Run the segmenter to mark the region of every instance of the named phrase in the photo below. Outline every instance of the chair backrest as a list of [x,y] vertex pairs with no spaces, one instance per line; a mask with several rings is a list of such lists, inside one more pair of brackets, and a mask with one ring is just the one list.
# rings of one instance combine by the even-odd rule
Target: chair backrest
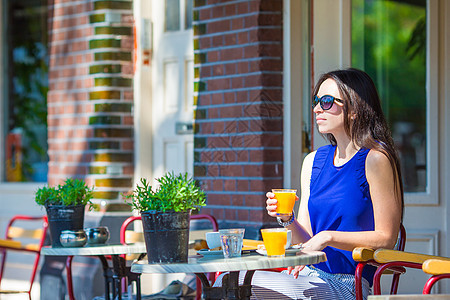
[[404,251],[406,242],[406,231],[404,226],[401,222],[399,233],[398,240],[395,246],[395,249],[400,251]]
[[[144,242],[143,233],[133,230],[128,230],[128,226],[137,221],[141,222],[141,216],[131,216],[124,221],[120,229],[120,244],[126,244],[140,242]],[[206,220],[210,221],[211,225],[213,231],[218,231],[218,224],[216,220],[213,216],[205,214],[200,214],[196,215],[191,215],[190,220]],[[190,239],[193,240],[204,237],[204,233],[211,231],[211,229],[206,229],[204,230],[194,230],[190,231]]]
[[144,240],[142,232],[140,232],[133,230],[128,230],[128,226],[135,222],[141,222],[141,216],[132,216],[128,218],[122,223],[120,230],[120,243],[123,244],[127,244],[140,242],[144,242]]
[[[16,243],[17,246],[23,250],[27,250],[37,252],[39,252],[44,244],[46,238],[48,226],[47,216],[41,216],[37,217],[21,215],[17,215],[10,219],[7,227],[5,239]],[[9,247],[12,248],[17,248],[15,247]]]
[[6,229],[5,240],[0,240],[2,256],[0,271],[0,285],[2,279],[6,263],[7,251],[12,250],[16,252],[24,252],[33,253],[36,255],[33,266],[28,290],[24,291],[14,291],[18,293],[24,292],[30,294],[35,277],[40,258],[40,252],[45,242],[48,229],[48,221],[46,216],[38,216],[38,217],[22,215],[16,215],[10,219]]
[[[192,230],[192,228],[189,232],[189,240],[192,241],[199,241],[203,240],[206,246],[206,234],[207,232],[211,232],[211,228],[208,229],[198,229]],[[218,231],[218,225],[216,220],[213,216],[205,214],[199,214],[197,215],[191,215],[190,220],[206,220],[210,222],[210,226],[212,227],[212,231]]]

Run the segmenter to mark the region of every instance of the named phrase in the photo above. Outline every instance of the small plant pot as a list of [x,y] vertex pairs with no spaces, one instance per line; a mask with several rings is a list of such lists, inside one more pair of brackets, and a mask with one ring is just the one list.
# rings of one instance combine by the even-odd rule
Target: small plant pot
[[50,234],[52,243],[52,247],[62,247],[60,240],[60,236],[62,231],[67,230],[77,231],[78,230],[83,230],[84,226],[85,205],[83,204],[81,205],[47,205],[46,208],[50,231]]
[[180,263],[188,261],[189,226],[190,216],[190,212],[169,212],[147,211],[141,213],[142,221],[144,232],[144,236],[147,252],[148,263]]

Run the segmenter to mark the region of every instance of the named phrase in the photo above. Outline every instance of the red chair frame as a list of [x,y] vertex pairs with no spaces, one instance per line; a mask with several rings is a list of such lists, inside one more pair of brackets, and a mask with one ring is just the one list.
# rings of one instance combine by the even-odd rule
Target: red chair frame
[[430,278],[427,281],[424,286],[423,290],[423,294],[430,294],[432,288],[436,282],[442,279],[450,279],[450,274],[440,274],[438,275],[434,275]]
[[0,271],[0,286],[3,276],[5,267],[7,250],[22,252],[33,253],[36,255],[33,265],[30,281],[30,286],[28,290],[22,292],[28,294],[31,300],[31,292],[36,274],[39,263],[41,253],[41,249],[45,242],[47,234],[48,228],[48,221],[47,216],[35,216],[17,215],[11,218],[7,226],[5,238],[7,240],[13,240],[10,234],[10,230],[15,222],[20,221],[37,221],[42,220],[42,227],[37,229],[42,229],[42,234],[41,238],[36,238],[39,242],[37,249],[24,247],[25,246],[13,247],[3,246],[0,248],[0,252],[2,256]]
[[[422,269],[422,264],[418,263],[406,262],[397,261],[393,262],[390,262],[382,264],[378,267],[374,275],[373,291],[374,295],[381,295],[381,276],[386,269],[394,269],[400,267],[405,267],[418,269]],[[397,285],[398,287],[398,282]]]
[[[376,266],[377,270],[374,275],[374,286],[375,284],[375,275],[383,264],[377,263],[374,259],[363,262],[359,262],[356,268],[355,273],[355,290],[356,300],[363,300],[362,289],[362,274],[365,266],[369,264],[369,265]],[[391,289],[390,294],[396,294],[398,289],[399,279],[400,275],[406,272],[405,268],[397,267],[392,266],[388,269],[394,273],[391,285]],[[406,231],[403,225],[404,224],[400,224],[399,239],[398,241],[397,250],[404,251],[406,240]],[[388,268],[383,268],[383,271],[379,272],[379,276],[380,278],[383,272]],[[375,287],[374,290],[374,294],[377,295],[375,292]]]

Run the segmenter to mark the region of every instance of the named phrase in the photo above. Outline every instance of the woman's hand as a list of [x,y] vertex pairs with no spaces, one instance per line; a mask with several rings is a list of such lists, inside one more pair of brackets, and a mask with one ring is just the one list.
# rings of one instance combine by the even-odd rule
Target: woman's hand
[[306,266],[303,265],[299,265],[301,266],[289,267],[287,269],[287,273],[293,275],[294,278],[297,279],[300,271]]
[[[273,217],[277,217],[276,208],[277,210],[277,201],[275,198],[275,194],[271,192],[267,192],[266,195],[267,198],[266,203],[266,209],[269,215]],[[296,194],[296,202],[299,198]],[[286,221],[288,220],[284,220],[282,221]]]
[[303,248],[307,250],[320,251],[327,247],[329,242],[331,241],[331,233],[328,231],[321,231],[308,240],[307,242],[303,243]]
[[275,197],[275,194],[271,192],[267,192],[266,195],[267,198],[266,203],[266,207],[267,211],[270,216],[275,217],[277,216],[276,212],[277,204],[277,200],[273,197]]

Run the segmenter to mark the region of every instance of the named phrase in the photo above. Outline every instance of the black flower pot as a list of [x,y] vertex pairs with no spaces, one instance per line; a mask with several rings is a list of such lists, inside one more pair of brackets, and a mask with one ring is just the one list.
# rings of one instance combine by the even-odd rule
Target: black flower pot
[[186,212],[169,212],[147,211],[141,213],[144,232],[144,237],[146,245],[148,262],[151,263],[173,263],[188,262],[189,225],[190,217],[190,211]]
[[62,247],[59,239],[60,235],[63,230],[82,230],[84,226],[85,204],[80,205],[47,205],[46,208],[52,244],[52,247]]

